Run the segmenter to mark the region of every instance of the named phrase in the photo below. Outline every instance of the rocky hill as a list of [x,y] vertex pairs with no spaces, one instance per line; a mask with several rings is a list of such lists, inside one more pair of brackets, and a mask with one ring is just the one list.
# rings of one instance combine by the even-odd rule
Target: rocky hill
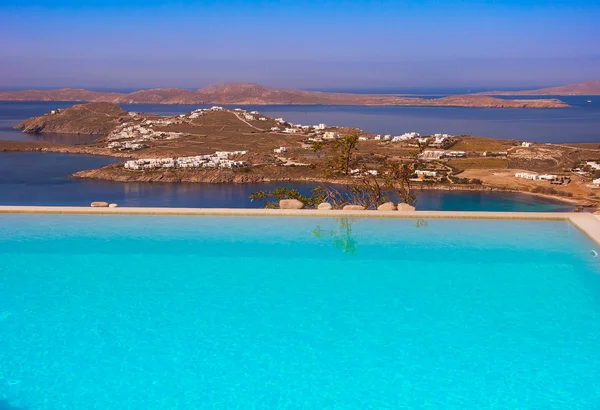
[[76,105],[70,108],[62,110],[57,110],[41,116],[33,117],[22,122],[15,127],[25,132],[34,133],[60,133],[73,134],[104,135],[111,131],[118,124],[119,118],[127,116],[127,112],[123,111],[119,106],[109,103],[101,102],[99,103],[93,103]]
[[81,101],[96,102],[154,104],[222,104],[245,105],[292,105],[296,104],[317,105],[368,105],[391,106],[443,106],[517,108],[561,108],[569,106],[557,99],[539,100],[525,100],[515,101],[470,95],[457,96],[435,99],[429,99],[392,95],[334,93],[266,87],[258,84],[238,83],[223,83],[211,85],[197,90],[187,90],[171,88],[143,90],[130,93],[107,93],[73,89],[49,90],[35,90],[0,92],[0,100],[9,101]]

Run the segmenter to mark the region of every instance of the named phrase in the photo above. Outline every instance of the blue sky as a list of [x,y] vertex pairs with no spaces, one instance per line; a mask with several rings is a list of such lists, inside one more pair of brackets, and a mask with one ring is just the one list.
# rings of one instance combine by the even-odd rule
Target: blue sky
[[600,78],[600,1],[572,0],[503,1],[475,0],[368,1],[360,0],[205,1],[43,0],[1,0],[0,8],[0,87],[49,87],[72,86],[95,87],[198,87],[219,81],[253,81],[275,86],[322,88],[423,87],[519,87],[560,84]]

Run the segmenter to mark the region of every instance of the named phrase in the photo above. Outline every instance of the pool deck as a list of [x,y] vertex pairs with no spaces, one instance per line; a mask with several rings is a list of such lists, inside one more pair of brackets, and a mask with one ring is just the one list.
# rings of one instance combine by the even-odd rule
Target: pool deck
[[357,211],[303,209],[299,210],[216,208],[161,208],[139,207],[124,207],[112,208],[34,206],[0,206],[0,214],[69,214],[92,215],[140,215],[175,216],[233,216],[306,217],[345,217],[368,218],[401,218],[478,219],[539,220],[567,220],[600,245],[600,216],[588,213],[499,212],[434,211],[377,211],[373,210]]

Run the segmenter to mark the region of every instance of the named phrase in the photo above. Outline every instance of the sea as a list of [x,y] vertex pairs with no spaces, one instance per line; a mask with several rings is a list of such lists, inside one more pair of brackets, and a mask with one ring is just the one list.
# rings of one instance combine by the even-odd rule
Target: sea
[[[282,117],[291,122],[307,124],[325,123],[329,125],[356,127],[369,132],[384,134],[396,134],[413,131],[423,134],[442,133],[522,140],[544,143],[569,143],[600,142],[600,96],[557,97],[572,106],[564,109],[503,109],[444,107],[397,107],[293,105],[250,106],[245,108],[258,111],[270,117]],[[284,185],[308,193],[316,185],[308,183],[276,184],[190,184],[122,183],[71,179],[70,175],[80,170],[97,168],[118,161],[109,157],[34,152],[30,153],[0,153],[0,205],[86,205],[95,200],[115,202],[123,206],[216,207],[263,207],[261,203],[251,202],[248,197],[253,192]],[[424,191],[419,194],[417,209],[438,210],[492,211],[563,211],[572,209],[571,205],[525,194],[501,193]],[[0,140],[29,141],[49,141],[70,144],[85,144],[95,138],[87,136],[45,135],[29,135],[12,128],[22,120],[59,108],[68,108],[77,102],[0,102]],[[170,115],[185,113],[206,105],[123,104],[121,108],[131,111]],[[428,99],[442,95],[427,95]]]

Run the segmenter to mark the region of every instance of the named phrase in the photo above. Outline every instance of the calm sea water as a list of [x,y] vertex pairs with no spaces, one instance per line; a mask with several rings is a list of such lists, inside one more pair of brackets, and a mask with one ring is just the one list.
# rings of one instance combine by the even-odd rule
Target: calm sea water
[[[101,167],[120,160],[115,158],[51,153],[0,153],[0,205],[55,205],[88,206],[91,201],[104,201],[117,203],[122,206],[258,208],[264,205],[258,202],[251,202],[249,197],[252,192],[284,186],[297,189],[307,195],[317,184],[311,183],[220,184],[123,183],[74,179],[66,177],[80,170]],[[474,193],[424,191],[419,194],[417,207],[422,210],[525,211],[571,211],[573,206],[566,203],[524,194]]]
[[568,222],[431,220],[417,224],[412,220],[356,220],[277,218],[18,216],[0,214],[0,407],[34,410],[78,409],[324,409],[598,409],[600,398],[600,266],[590,252],[599,248]]

